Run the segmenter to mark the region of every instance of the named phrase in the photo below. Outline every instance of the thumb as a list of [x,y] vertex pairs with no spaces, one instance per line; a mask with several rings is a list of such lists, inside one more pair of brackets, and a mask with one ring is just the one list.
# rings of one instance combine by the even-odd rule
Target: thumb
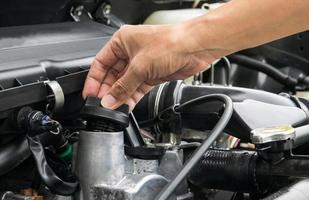
[[128,67],[127,71],[125,72],[123,76],[118,79],[112,86],[111,88],[107,94],[103,96],[101,103],[103,106],[111,109],[115,109],[117,108],[131,98],[134,93],[138,88],[144,81],[144,73],[145,73],[140,66],[141,66],[132,61]]

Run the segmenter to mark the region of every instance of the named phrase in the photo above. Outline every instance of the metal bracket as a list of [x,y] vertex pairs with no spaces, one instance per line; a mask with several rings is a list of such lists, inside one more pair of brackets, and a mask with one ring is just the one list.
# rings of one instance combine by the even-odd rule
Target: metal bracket
[[70,10],[70,14],[74,21],[77,22],[84,21],[93,20],[93,18],[90,12],[87,11],[83,5],[78,5],[80,6],[72,7]]
[[47,89],[51,90],[54,96],[54,103],[53,107],[52,112],[57,112],[61,110],[63,108],[65,101],[64,93],[60,85],[57,81],[45,81],[44,84],[46,85]]

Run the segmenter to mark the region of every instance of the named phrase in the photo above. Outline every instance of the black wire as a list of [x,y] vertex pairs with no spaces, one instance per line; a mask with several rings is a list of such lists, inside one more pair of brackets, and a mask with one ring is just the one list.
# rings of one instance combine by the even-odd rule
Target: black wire
[[210,94],[212,95],[202,96],[187,102],[177,107],[176,110],[180,111],[185,108],[194,103],[200,103],[205,100],[219,100],[225,104],[225,108],[223,113],[220,119],[216,125],[207,139],[205,139],[201,146],[195,151],[189,161],[185,165],[182,169],[172,180],[168,185],[163,188],[163,189],[156,198],[156,200],[164,200],[168,199],[177,187],[183,180],[188,174],[194,166],[201,158],[205,152],[218,137],[221,134],[228,123],[232,115],[233,111],[233,104],[231,99],[227,95],[221,94]]
[[[180,113],[188,108],[188,107],[195,106],[205,103],[207,101],[212,101],[216,100],[223,101],[219,99],[215,99],[214,97],[216,97],[218,95],[224,95],[222,94],[211,94],[209,95],[205,95],[192,99],[181,104],[175,107],[175,111]],[[226,96],[225,94],[224,96]]]
[[[158,121],[159,121],[161,116],[163,116],[166,112],[170,112],[172,108],[175,111],[173,112],[180,113],[186,109],[187,108],[192,106],[196,106],[206,102],[206,101],[213,100],[215,99],[212,99],[208,98],[214,95],[205,95],[190,100],[179,105],[175,106],[169,107],[163,110],[154,118],[147,120],[142,121],[138,123],[140,127],[145,128],[143,127],[148,127],[153,125]],[[215,95],[217,94],[213,94]]]

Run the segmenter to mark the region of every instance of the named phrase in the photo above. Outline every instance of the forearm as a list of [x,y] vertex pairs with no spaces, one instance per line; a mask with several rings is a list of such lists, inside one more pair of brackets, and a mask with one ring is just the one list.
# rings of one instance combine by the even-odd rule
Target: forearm
[[309,29],[309,0],[232,0],[232,1],[206,15],[181,24],[181,28],[190,38],[188,44],[185,45],[188,50],[195,52],[202,51],[225,52],[232,53],[240,50],[257,46],[295,33],[307,30]]
[[135,104],[155,85],[166,81],[184,79],[204,69],[218,58],[243,49],[252,47],[301,31],[307,30],[309,26],[309,0],[234,0],[206,15],[178,25],[136,26],[123,26],[97,55],[92,65],[85,84],[83,96],[97,96],[102,98],[102,104],[106,107],[113,109],[118,107],[124,103],[129,104],[131,111]]

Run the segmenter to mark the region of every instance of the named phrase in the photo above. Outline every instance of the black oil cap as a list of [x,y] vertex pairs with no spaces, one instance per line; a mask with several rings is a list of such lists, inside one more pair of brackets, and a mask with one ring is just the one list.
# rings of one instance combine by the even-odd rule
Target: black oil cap
[[125,129],[129,124],[129,106],[125,104],[114,110],[106,108],[104,108],[101,104],[101,99],[100,99],[96,97],[87,97],[85,104],[81,111],[81,117],[87,121],[87,129],[103,131],[119,131]]

